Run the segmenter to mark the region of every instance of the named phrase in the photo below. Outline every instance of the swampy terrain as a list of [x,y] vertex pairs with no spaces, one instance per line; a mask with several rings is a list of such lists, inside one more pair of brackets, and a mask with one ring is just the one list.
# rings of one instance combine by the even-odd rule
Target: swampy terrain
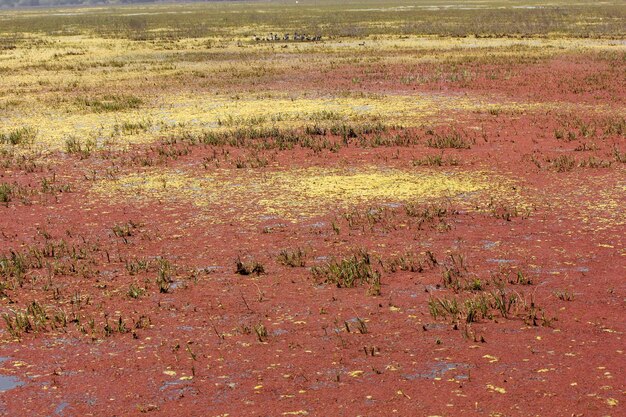
[[525,1],[354,0],[352,1],[229,2],[0,10],[0,315],[0,415],[13,416],[554,416],[624,416],[626,361],[626,118],[626,5],[619,1],[581,3]]

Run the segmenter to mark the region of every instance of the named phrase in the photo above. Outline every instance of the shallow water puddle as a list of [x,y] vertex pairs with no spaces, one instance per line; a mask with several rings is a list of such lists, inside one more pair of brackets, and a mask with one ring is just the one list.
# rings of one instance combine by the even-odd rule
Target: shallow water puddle
[[[0,375],[0,393],[2,393],[10,390],[24,385],[25,383],[17,377],[13,376],[5,375]],[[0,357],[0,364],[6,361],[10,358],[6,357]]]
[[0,375],[0,392],[5,392],[7,391],[24,385],[24,382],[22,381],[18,378],[14,376],[12,376]]

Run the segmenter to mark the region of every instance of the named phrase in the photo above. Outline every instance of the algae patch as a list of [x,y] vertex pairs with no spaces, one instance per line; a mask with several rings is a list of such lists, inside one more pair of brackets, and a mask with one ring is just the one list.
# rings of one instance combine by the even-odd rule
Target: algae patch
[[116,180],[108,180],[97,183],[92,190],[97,194],[106,196],[114,200],[118,198],[140,200],[163,200],[168,202],[185,201],[190,201],[199,206],[206,206],[220,196],[215,191],[215,179],[209,176],[201,177],[194,177],[179,171],[170,170],[168,171],[129,174]]
[[357,204],[416,201],[447,197],[453,198],[486,189],[489,184],[481,174],[462,172],[454,173],[432,172],[410,172],[398,170],[369,168],[365,170],[349,172],[337,170],[327,170],[311,169],[274,173],[267,181],[268,188],[276,192],[266,194],[259,202],[266,210],[284,216],[287,212],[293,216],[312,214],[318,214],[330,205],[343,207]]
[[197,177],[181,171],[162,171],[128,175],[113,181],[108,180],[98,183],[93,190],[97,195],[106,196],[108,200],[160,201],[167,204],[184,203],[201,208],[219,205],[221,214],[236,216],[240,218],[256,218],[269,214],[292,220],[323,214],[334,208],[344,208],[361,204],[376,204],[411,202],[425,202],[432,199],[449,198],[461,204],[471,204],[484,192],[505,193],[507,180],[491,173],[479,172],[406,171],[397,169],[367,167],[353,170],[314,168],[262,173],[238,170],[222,170],[206,176]]

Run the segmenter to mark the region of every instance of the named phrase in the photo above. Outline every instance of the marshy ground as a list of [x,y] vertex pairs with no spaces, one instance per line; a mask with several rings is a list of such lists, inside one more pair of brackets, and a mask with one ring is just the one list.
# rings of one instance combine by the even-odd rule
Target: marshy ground
[[[564,415],[619,415],[624,402],[624,334],[626,195],[626,45],[623,40],[626,9],[621,2],[584,5],[532,2],[360,2],[220,3],[8,11],[0,12],[0,328],[0,412],[4,415],[394,415]],[[320,36],[317,40],[256,40],[272,33]]]

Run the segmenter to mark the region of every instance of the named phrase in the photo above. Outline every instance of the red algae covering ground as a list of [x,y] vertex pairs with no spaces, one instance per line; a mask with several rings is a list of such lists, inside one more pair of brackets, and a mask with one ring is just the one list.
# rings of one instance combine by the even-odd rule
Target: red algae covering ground
[[[159,137],[156,142],[112,150],[52,152],[44,160],[5,156],[1,182],[7,185],[0,210],[0,265],[3,323],[0,350],[0,414],[10,416],[173,416],[619,416],[625,413],[626,202],[625,75],[623,52],[610,63],[592,53],[541,59],[529,64],[469,63],[472,80],[449,81],[440,66],[417,68],[388,65],[376,72],[349,64],[321,75],[313,70],[298,77],[273,76],[264,86],[267,91],[310,90],[317,95],[348,88],[362,93],[466,95],[488,97],[491,105],[481,110],[451,110],[414,126],[382,125],[369,129],[345,122],[342,129],[308,125],[256,135],[228,132],[219,137]],[[415,87],[396,81],[398,76],[431,78]],[[552,104],[514,108],[498,105],[510,101]],[[348,87],[361,70],[366,81]]]

